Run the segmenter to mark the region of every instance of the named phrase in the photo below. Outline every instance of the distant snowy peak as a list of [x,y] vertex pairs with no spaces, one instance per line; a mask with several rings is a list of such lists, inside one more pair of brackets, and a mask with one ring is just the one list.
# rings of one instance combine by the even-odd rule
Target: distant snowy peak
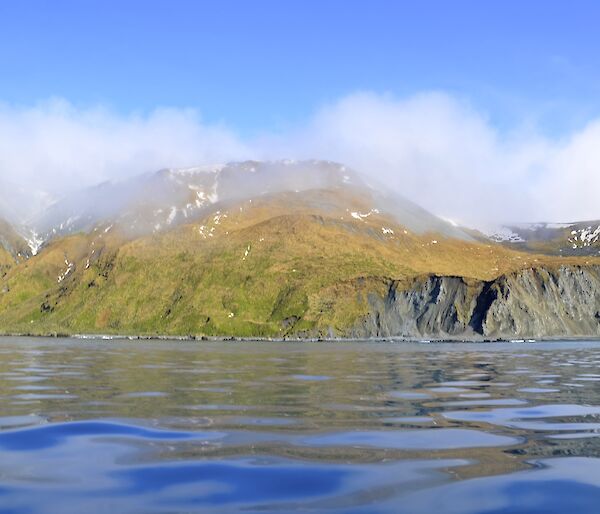
[[511,228],[504,226],[500,226],[502,227],[490,228],[481,230],[489,239],[495,242],[500,243],[506,242],[509,243],[516,243],[525,242],[522,236],[515,232]]
[[525,223],[506,225],[490,228],[479,229],[491,240],[500,243],[513,243],[534,249],[542,249],[542,244],[560,254],[593,254],[600,253],[600,221],[588,221],[584,222],[556,223]]

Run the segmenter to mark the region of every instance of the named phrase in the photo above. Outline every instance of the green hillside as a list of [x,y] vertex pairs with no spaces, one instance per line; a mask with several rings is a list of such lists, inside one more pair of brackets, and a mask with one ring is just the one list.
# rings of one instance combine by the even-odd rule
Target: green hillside
[[5,333],[84,333],[262,337],[347,335],[353,326],[369,312],[368,294],[384,295],[390,279],[409,285],[413,278],[429,274],[448,275],[484,280],[529,267],[598,263],[598,259],[563,258],[522,253],[497,245],[449,239],[435,233],[415,234],[380,213],[358,216],[368,208],[359,197],[328,190],[299,193],[280,193],[235,203],[214,205],[212,213],[193,222],[148,235],[134,237],[117,226],[55,239],[36,256],[12,267],[0,281],[0,326]]

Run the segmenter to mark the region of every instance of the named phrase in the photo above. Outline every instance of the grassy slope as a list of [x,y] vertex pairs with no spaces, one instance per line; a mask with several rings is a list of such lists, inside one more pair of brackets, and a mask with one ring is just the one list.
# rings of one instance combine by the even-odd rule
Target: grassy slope
[[[600,241],[590,241],[588,245],[583,245],[581,240],[574,240],[574,237],[578,237],[580,229],[586,228],[595,229],[599,224],[598,220],[593,222],[576,223],[563,228],[558,228],[552,231],[549,237],[542,228],[541,233],[534,231],[528,234],[526,230],[523,233],[525,237],[529,239],[527,242],[504,242],[503,245],[509,248],[520,251],[532,253],[541,253],[547,255],[582,256],[600,256]],[[482,240],[487,240],[487,237],[475,230],[470,230],[470,233],[476,238]],[[578,233],[574,235],[570,233],[574,228]]]
[[24,257],[29,256],[31,253],[26,241],[13,229],[11,225],[0,218],[0,247],[16,256],[19,254]]
[[17,260],[22,260],[31,254],[30,250],[25,240],[15,232],[11,225],[0,218],[0,277],[4,276],[12,266],[14,266]]
[[[554,258],[515,252],[505,247],[442,239],[434,234],[414,235],[376,213],[361,221],[350,217],[349,210],[365,208],[356,198],[341,200],[336,192],[285,194],[239,205],[220,206],[220,214],[164,232],[127,241],[116,232],[81,234],[55,241],[39,255],[11,269],[1,283],[11,290],[0,295],[0,326],[4,332],[54,333],[91,333],[265,336],[281,336],[292,333],[326,334],[330,326],[339,335],[367,311],[366,295],[370,292],[384,293],[390,278],[409,281],[426,272],[488,280],[517,269],[535,266],[555,266],[569,262],[582,263],[581,259]],[[394,236],[383,234],[382,227],[394,229]],[[71,270],[64,280],[58,281],[71,264]]]
[[555,239],[547,241],[533,241],[526,243],[518,243],[514,244],[516,249],[523,251],[542,253],[550,255],[561,255],[598,256],[600,253],[600,242],[593,243],[586,247],[578,247],[574,249],[572,247],[567,241],[569,234],[565,234],[565,237],[558,237]]
[[14,259],[10,253],[4,249],[5,248],[0,247],[0,277],[4,276],[15,263]]

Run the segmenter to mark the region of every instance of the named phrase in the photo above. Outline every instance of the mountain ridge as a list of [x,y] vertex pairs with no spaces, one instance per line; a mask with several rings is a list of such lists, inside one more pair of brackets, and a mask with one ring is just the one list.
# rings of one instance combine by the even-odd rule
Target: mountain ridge
[[[600,261],[596,256],[557,255],[496,243],[440,219],[407,200],[371,190],[352,171],[339,164],[320,161],[288,161],[261,163],[249,161],[203,168],[164,170],[130,180],[120,196],[110,183],[91,190],[78,214],[76,201],[53,206],[55,215],[45,220],[45,242],[37,253],[5,265],[0,284],[0,326],[6,333],[95,333],[139,335],[275,337],[337,337],[393,335],[479,338],[508,336],[508,329],[488,329],[493,325],[514,327],[514,336],[551,336],[555,326],[522,322],[524,310],[541,302],[549,305],[544,316],[559,313],[570,336],[577,332],[568,317],[577,315],[560,308],[561,296],[545,297],[543,292],[566,280],[575,270],[584,268],[593,296],[600,287],[593,278]],[[497,294],[486,310],[486,320],[477,331],[464,319],[473,317],[483,288],[520,295],[522,301],[508,304],[504,294]],[[413,304],[414,329],[407,330],[398,306],[390,306],[388,299],[392,285],[398,299],[406,292]],[[514,276],[537,269],[545,284],[528,292]],[[438,282],[438,293],[432,295],[423,284]],[[461,310],[462,329],[445,330],[457,320]],[[586,312],[592,327],[600,324],[592,310]],[[98,204],[101,193],[114,202],[107,207]],[[439,296],[446,289],[457,294]],[[588,287],[582,282],[568,287]],[[425,319],[439,320],[423,324]]]

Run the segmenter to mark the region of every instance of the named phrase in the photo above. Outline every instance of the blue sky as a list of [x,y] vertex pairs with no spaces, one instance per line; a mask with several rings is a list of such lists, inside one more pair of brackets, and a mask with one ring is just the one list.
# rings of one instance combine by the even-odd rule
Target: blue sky
[[600,53],[600,1],[510,0],[383,1],[379,0],[222,0],[218,1],[150,0],[0,1],[0,180],[51,191],[55,197],[104,180],[116,180],[166,167],[188,166],[250,158],[324,158],[343,162],[438,214],[469,223],[482,220],[553,220],[600,219],[600,68],[597,64]]
[[470,101],[500,128],[529,120],[546,134],[563,134],[600,114],[599,35],[600,3],[583,1],[393,1],[311,0],[129,1],[2,1],[0,5],[0,102],[27,106],[50,97],[61,97],[78,106],[104,104],[120,112],[146,112],[160,106],[196,108],[207,122],[222,122],[245,134],[284,129],[309,117],[319,107],[358,90],[401,96],[437,89]]

